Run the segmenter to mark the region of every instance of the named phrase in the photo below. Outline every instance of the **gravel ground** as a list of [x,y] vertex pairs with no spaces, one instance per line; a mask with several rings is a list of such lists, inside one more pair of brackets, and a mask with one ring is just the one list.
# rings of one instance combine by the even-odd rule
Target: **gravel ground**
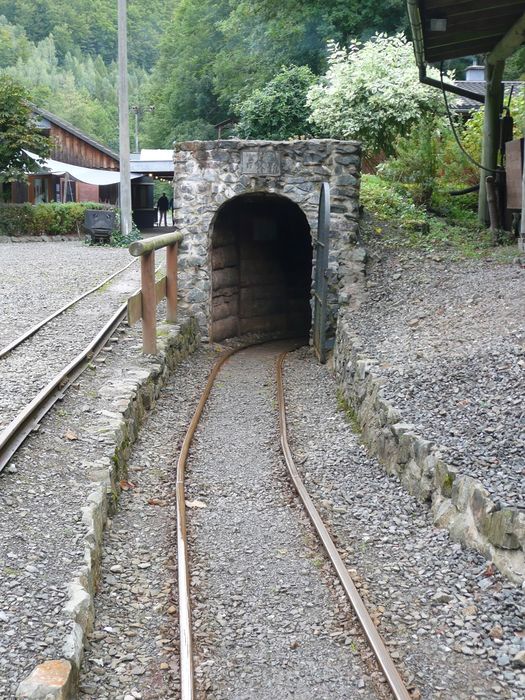
[[63,614],[67,584],[82,564],[84,555],[83,538],[85,534],[80,511],[93,487],[90,467],[96,459],[111,456],[113,448],[111,441],[101,430],[101,414],[114,407],[103,392],[105,386],[126,377],[130,370],[147,368],[150,361],[141,355],[141,334],[139,324],[133,329],[121,328],[112,341],[42,422],[38,431],[29,437],[0,477],[0,637],[0,698],[13,699],[17,685],[37,664],[47,659],[61,657],[65,630],[70,628]]
[[64,304],[68,300],[86,291],[132,260],[126,248],[87,246],[80,242],[34,243],[0,244],[0,303],[2,310],[0,317],[0,347],[3,347]]
[[524,606],[523,592],[503,578],[478,555],[451,542],[446,532],[433,527],[427,508],[404,491],[395,478],[388,477],[378,463],[369,457],[336,405],[336,386],[327,369],[317,364],[308,350],[303,349],[290,356],[285,365],[285,381],[292,447],[308,488],[318,505],[350,567],[354,568],[363,593],[376,613],[380,631],[425,700],[466,700],[472,698],[523,698],[525,694],[525,670],[513,659],[525,647]]
[[353,313],[353,325],[371,356],[380,361],[376,371],[385,379],[384,393],[402,413],[404,420],[414,423],[419,433],[440,445],[446,460],[464,473],[480,479],[496,501],[504,504],[525,506],[525,419],[523,399],[525,383],[525,271],[516,264],[499,264],[489,261],[455,263],[439,257],[422,256],[415,251],[405,252],[372,249],[368,298],[359,310]]
[[[37,333],[0,360],[0,431],[8,425],[25,405],[65,366],[78,354],[122,304],[140,285],[140,269],[135,264],[116,278],[110,284],[81,301],[49,323]],[[18,307],[23,307],[23,287],[16,287],[3,301],[3,307],[6,311],[6,329],[9,320],[16,316]],[[62,291],[61,298],[55,297],[55,309],[64,304],[66,300],[79,294],[73,276]],[[68,249],[61,254],[73,258],[79,253],[95,249],[85,246],[79,251],[75,244],[65,243]],[[91,271],[91,279],[85,287],[92,287],[97,279],[101,279],[100,273],[96,271],[96,255],[89,266],[82,262]],[[30,246],[45,250],[46,245],[30,244],[3,245],[0,249],[0,253],[6,249],[15,251]],[[45,296],[48,289],[52,288],[53,274],[58,275],[57,270],[53,269],[52,274],[45,284],[40,279],[40,293]],[[25,267],[29,261],[19,265],[13,260],[10,267],[23,277],[28,273]],[[39,320],[47,315],[41,307],[37,313],[33,308],[32,314]],[[112,257],[112,271],[124,266]],[[18,335],[12,333],[7,339],[13,341]],[[110,259],[107,255],[106,266]],[[53,247],[61,244],[49,244]]]
[[[368,698],[387,697],[374,664],[339,588],[287,483],[276,440],[277,431],[273,369],[277,346],[253,349],[233,357],[222,370],[209,401],[190,456],[187,491],[196,665],[197,697],[218,700],[281,698]],[[135,698],[173,700],[179,697],[175,544],[175,466],[181,441],[210,366],[210,352],[191,357],[173,378],[134,449],[128,477],[133,486],[123,495],[122,508],[113,521],[105,542],[104,575],[96,602],[97,620],[81,682],[81,698],[128,700]]]
[[129,489],[121,494],[119,510],[106,533],[104,544],[103,571],[96,601],[96,622],[87,652],[80,684],[80,698],[95,698],[99,700],[119,700],[135,698],[170,700],[179,696],[178,631],[178,611],[176,600],[175,470],[179,447],[199,398],[201,390],[215,357],[211,351],[202,351],[182,363],[164,390],[161,398],[147,419],[129,462],[128,481]]
[[273,698],[330,699],[378,697],[374,682],[359,654],[353,615],[319,575],[325,561],[311,534],[311,527],[291,496],[279,450],[274,378],[274,363],[279,343],[243,351],[229,360],[219,375],[189,457],[187,499],[190,503],[189,530],[196,647],[198,659],[196,673],[199,695],[214,700],[267,700]]

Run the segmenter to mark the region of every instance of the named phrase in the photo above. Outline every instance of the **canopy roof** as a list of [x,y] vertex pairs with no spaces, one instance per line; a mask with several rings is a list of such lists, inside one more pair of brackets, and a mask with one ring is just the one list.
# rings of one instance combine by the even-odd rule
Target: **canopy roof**
[[525,41],[525,8],[523,0],[407,0],[407,2],[417,61],[419,65],[476,54],[493,54],[489,58],[489,63],[506,58]]
[[[51,159],[42,158],[28,151],[25,151],[27,155],[38,163],[46,174],[61,175],[68,174],[76,180],[89,184],[102,186],[120,183],[120,172],[95,169],[73,165]],[[131,179],[136,178],[141,176],[132,174]]]

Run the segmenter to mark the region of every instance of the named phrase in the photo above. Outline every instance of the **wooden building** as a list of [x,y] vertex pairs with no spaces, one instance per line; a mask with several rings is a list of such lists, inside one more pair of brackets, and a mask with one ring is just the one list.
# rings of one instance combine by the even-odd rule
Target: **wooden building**
[[[61,163],[96,170],[119,171],[119,155],[97,142],[72,125],[46,110],[33,106],[33,113],[43,133],[52,140],[51,158]],[[115,203],[118,198],[118,184],[102,185],[85,182],[77,178],[71,177],[65,172],[59,175],[44,171],[30,175],[27,183],[13,183],[11,190],[11,202],[16,203],[28,202],[33,203],[47,202],[88,201]]]
[[[479,211],[480,222],[484,223],[488,221],[486,181],[486,171],[495,172],[497,168],[500,136],[500,117],[503,107],[504,92],[502,80],[505,62],[525,41],[525,8],[522,0],[422,0],[407,0],[407,4],[413,40],[416,61],[419,68],[421,82],[450,91],[485,104],[484,128],[482,150],[482,164],[483,170],[480,174]],[[485,75],[486,87],[483,95],[477,95],[461,86],[447,85],[426,75],[426,67],[430,64],[439,64],[450,59],[485,54]],[[525,216],[522,220],[522,237],[525,232]]]

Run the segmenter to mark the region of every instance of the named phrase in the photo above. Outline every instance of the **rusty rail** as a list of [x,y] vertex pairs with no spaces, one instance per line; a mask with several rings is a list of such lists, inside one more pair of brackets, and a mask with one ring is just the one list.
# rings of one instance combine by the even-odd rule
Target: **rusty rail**
[[124,319],[126,311],[126,304],[122,304],[105,325],[83,350],[44,387],[34,398],[13,420],[0,434],[0,473],[5,467],[18,448],[32,431],[36,428],[42,419],[57,401],[64,396],[65,391],[86,368],[102,349],[116,329]]
[[36,334],[41,328],[77,303],[106,285],[110,281],[134,264],[135,260],[120,269],[86,292],[80,295],[32,327],[27,331],[6,346],[0,350],[0,359],[8,354],[26,340]]
[[[279,420],[281,445],[290,476],[299,495],[343,586],[350,602],[362,627],[363,631],[396,700],[412,700],[410,695],[395,666],[393,661],[355,586],[347,569],[334,544],[299,475],[288,443],[283,381],[283,365],[289,350],[278,355],[276,366]],[[187,536],[184,482],[186,461],[193,438],[216,377],[222,365],[234,354],[253,345],[228,350],[218,358],[209,376],[208,380],[183,441],[177,465],[176,488],[177,523],[177,551],[179,602],[181,700],[195,700],[194,676],[193,649],[191,625],[190,576]]]
[[[128,322],[130,326],[142,318],[143,342],[143,353],[157,355],[156,314],[156,307],[162,299],[167,298],[167,320],[170,324],[176,321],[177,311],[177,287],[178,245],[184,237],[182,233],[177,232],[157,236],[132,243],[129,247],[130,254],[141,259],[141,289],[128,299]],[[160,281],[155,281],[155,251],[166,247],[166,274]]]
[[288,351],[279,354],[276,365],[278,407],[279,411],[280,439],[282,449],[290,476],[301,500],[336,571],[342,585],[360,623],[367,640],[375,655],[379,665],[392,691],[395,700],[411,700],[410,695],[396,668],[394,663],[352,580],[347,568],[338,552],[336,547],[301,479],[293,458],[288,441],[287,430],[286,411],[283,382],[283,365]]

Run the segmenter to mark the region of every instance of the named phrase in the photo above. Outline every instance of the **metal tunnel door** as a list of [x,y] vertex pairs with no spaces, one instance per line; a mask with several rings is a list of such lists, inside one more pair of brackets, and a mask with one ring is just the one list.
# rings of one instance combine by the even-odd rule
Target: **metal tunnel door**
[[317,237],[315,241],[316,259],[315,269],[314,292],[313,335],[314,348],[319,361],[324,364],[327,358],[326,326],[327,312],[327,279],[329,244],[330,218],[330,189],[328,183],[322,183],[319,202]]

